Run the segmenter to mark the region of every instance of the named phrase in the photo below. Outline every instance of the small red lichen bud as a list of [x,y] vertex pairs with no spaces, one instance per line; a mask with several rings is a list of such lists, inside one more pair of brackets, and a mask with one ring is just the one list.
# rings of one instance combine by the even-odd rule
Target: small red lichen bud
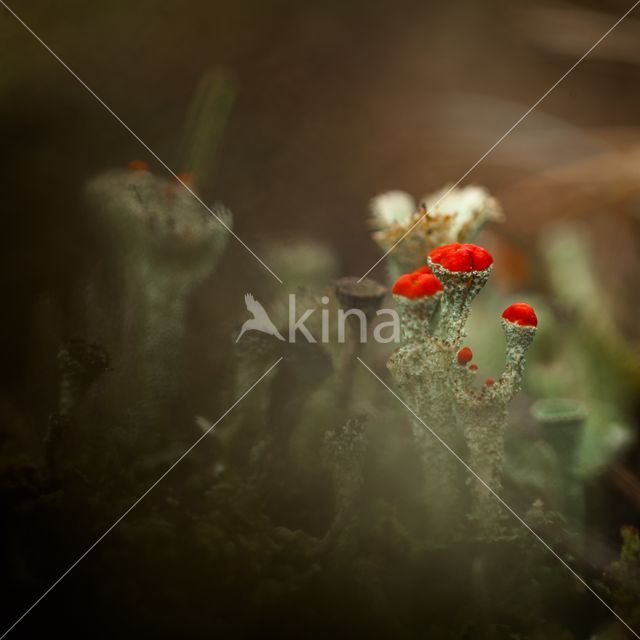
[[411,273],[400,276],[392,288],[392,293],[412,299],[432,296],[443,289],[442,285],[436,277],[430,273],[422,272],[418,270]]
[[502,318],[512,323],[524,326],[533,327],[537,327],[538,321],[537,317],[533,308],[526,303],[515,303],[505,309],[502,314]]
[[458,351],[457,356],[457,362],[461,365],[465,365],[472,360],[473,356],[472,350],[468,347],[463,347]]
[[485,380],[485,384],[488,386],[490,386],[494,385],[495,382],[493,378],[489,377]]
[[472,364],[469,366],[469,370],[472,371],[477,371],[478,369],[478,365],[476,364]]
[[141,160],[132,160],[127,165],[129,170],[138,172],[143,171],[148,171],[149,167],[147,163]]
[[430,252],[429,257],[433,263],[437,264],[450,271],[459,272],[479,271],[484,270],[492,265],[493,259],[490,253],[485,249],[476,245],[469,244],[452,243],[438,247]]

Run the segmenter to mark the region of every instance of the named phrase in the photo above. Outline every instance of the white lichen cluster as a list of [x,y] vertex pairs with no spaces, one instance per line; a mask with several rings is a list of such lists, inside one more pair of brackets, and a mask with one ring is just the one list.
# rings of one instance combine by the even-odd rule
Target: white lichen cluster
[[393,277],[417,268],[424,263],[424,258],[433,248],[452,242],[469,242],[474,238],[486,222],[503,220],[503,214],[499,203],[485,188],[478,186],[455,187],[448,185],[437,192],[423,197],[419,204],[408,194],[402,191],[392,191],[376,196],[370,203],[371,218],[370,223],[374,231],[372,238],[386,252],[394,249],[388,256]]

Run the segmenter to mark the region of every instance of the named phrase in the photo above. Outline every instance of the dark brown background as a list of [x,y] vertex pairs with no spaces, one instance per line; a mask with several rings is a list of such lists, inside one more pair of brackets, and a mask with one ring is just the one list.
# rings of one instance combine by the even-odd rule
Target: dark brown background
[[[459,178],[631,4],[620,0],[563,5],[501,0],[434,2],[404,1],[294,2],[287,0],[224,2],[117,2],[19,2],[12,8],[176,171],[183,123],[189,100],[200,78],[208,69],[224,67],[236,77],[237,99],[211,177],[202,188],[207,198],[223,200],[234,212],[236,232],[257,251],[268,239],[304,236],[326,241],[338,251],[344,274],[363,273],[380,255],[366,233],[367,201],[378,192],[399,187],[418,196]],[[74,277],[92,257],[94,240],[80,197],[83,182],[94,173],[139,157],[153,163],[141,146],[5,11],[0,11],[0,118],[2,202],[2,284],[6,300],[2,316],[3,383],[20,389],[34,295],[47,289],[63,299]],[[505,199],[509,221],[499,233],[526,246],[549,220],[537,220],[536,202],[526,197],[522,206],[509,206],[523,178],[634,144],[638,138],[640,87],[639,17],[630,16],[465,182],[480,182]],[[231,305],[241,306],[239,291],[270,277],[238,243],[231,240],[223,271],[209,281],[201,307],[203,315],[226,292],[233,293]],[[551,211],[551,215],[590,214],[587,201],[576,211]]]

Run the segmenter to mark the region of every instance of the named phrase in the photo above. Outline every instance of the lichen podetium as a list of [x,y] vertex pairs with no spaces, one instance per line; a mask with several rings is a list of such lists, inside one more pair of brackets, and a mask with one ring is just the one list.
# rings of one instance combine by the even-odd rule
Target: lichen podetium
[[[526,352],[536,332],[537,318],[532,308],[527,303],[517,303],[504,310],[501,321],[506,338],[506,357],[504,371],[498,380],[488,379],[481,388],[474,387],[477,368],[472,362],[473,354],[470,348],[462,344],[472,301],[486,283],[492,270],[493,258],[486,249],[472,244],[451,243],[432,249],[427,258],[427,265],[412,273],[401,276],[394,285],[393,292],[401,314],[403,343],[389,358],[388,367],[408,404],[440,438],[465,459],[473,470],[495,491],[500,491],[509,401],[520,389]],[[484,485],[472,481],[469,497],[457,471],[459,464],[450,453],[419,421],[414,420],[414,434],[423,466],[425,481],[425,499],[435,540],[445,540],[453,522],[461,517],[471,499],[470,516],[477,523],[478,533],[486,537],[496,537],[502,533],[502,508]]]

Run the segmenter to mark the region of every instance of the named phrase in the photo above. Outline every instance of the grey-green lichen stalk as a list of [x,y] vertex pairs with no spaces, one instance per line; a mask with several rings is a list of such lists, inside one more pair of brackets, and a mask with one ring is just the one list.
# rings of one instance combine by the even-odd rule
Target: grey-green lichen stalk
[[359,416],[348,419],[344,425],[335,429],[326,432],[322,449],[322,458],[325,465],[331,473],[336,492],[336,516],[322,543],[323,548],[329,547],[333,544],[338,542],[341,537],[346,545],[349,535],[349,524],[354,518],[363,485],[363,472],[368,444],[368,438],[366,428],[366,418]]
[[445,539],[453,522],[462,515],[466,499],[470,498],[470,515],[480,535],[494,538],[502,533],[502,514],[500,504],[482,482],[473,479],[469,496],[465,496],[458,470],[459,462],[428,430],[433,431],[462,458],[493,491],[500,492],[504,452],[504,438],[508,416],[508,404],[520,388],[526,352],[536,332],[537,319],[532,308],[523,302],[512,305],[503,312],[502,323],[506,338],[506,357],[504,371],[498,380],[487,379],[482,388],[473,387],[477,368],[471,361],[474,354],[462,344],[471,303],[487,281],[492,268],[493,258],[486,250],[476,245],[453,243],[434,249],[428,256],[428,266],[400,277],[392,289],[401,313],[403,344],[391,357],[388,366],[408,404],[425,423],[414,420],[414,432],[424,471],[426,487],[425,500],[432,519],[435,538]]
[[[119,361],[114,363],[119,371],[125,371],[136,383],[148,391],[138,396],[142,414],[147,414],[150,407],[158,407],[171,390],[182,347],[186,300],[193,289],[213,271],[222,255],[228,238],[228,231],[178,182],[165,179],[153,174],[143,162],[133,162],[127,170],[116,170],[99,175],[87,185],[86,193],[92,217],[99,226],[109,251],[109,266],[107,279],[93,278],[87,286],[85,303],[90,330],[104,342]],[[218,206],[215,211],[228,227],[232,222],[230,213]],[[116,316],[119,322],[106,324],[103,319]],[[191,178],[183,173],[181,180],[187,184]]]

